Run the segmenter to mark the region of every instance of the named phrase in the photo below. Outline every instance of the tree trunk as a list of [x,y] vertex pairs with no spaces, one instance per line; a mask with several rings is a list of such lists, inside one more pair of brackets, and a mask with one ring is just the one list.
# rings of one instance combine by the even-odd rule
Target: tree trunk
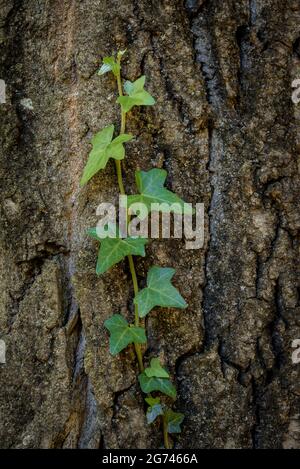
[[97,222],[96,208],[101,201],[116,202],[119,192],[112,162],[83,189],[78,186],[93,134],[110,123],[119,124],[118,107],[115,103],[116,89],[113,77],[96,75],[102,57],[127,47],[123,78],[134,79],[143,74],[147,75],[147,88],[158,101],[152,108],[133,108],[126,128],[137,137],[128,147],[124,171],[126,191],[134,193],[134,169],[166,168],[168,172],[167,187],[191,203],[205,203],[205,242],[203,250],[186,250],[183,240],[154,240],[148,245],[146,258],[136,258],[139,280],[142,285],[148,268],[154,264],[176,268],[175,283],[190,306],[185,310],[154,310],[146,322],[149,339],[148,355],[160,356],[176,381],[179,397],[176,408],[186,414],[182,433],[176,440],[177,448],[300,448],[300,366],[292,362],[292,341],[300,338],[299,301],[299,179],[297,162],[300,146],[300,108],[291,101],[292,80],[300,77],[299,19],[300,7],[298,0],[138,0],[43,0],[6,0],[0,2],[0,76],[6,83],[6,104],[0,104],[1,128],[1,166],[0,337],[6,344],[6,364],[0,365],[1,448],[159,448],[162,443],[160,428],[146,425],[143,399],[136,381],[137,367],[134,351],[130,348],[116,358],[108,354],[108,336],[102,322],[116,312],[132,318],[132,286],[127,262],[123,262],[98,278],[95,274],[96,246],[85,231]]

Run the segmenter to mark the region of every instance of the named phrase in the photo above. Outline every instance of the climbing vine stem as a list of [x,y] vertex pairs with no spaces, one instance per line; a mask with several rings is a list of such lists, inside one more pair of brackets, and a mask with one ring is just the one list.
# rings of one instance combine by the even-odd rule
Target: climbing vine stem
[[165,415],[162,415],[161,418],[163,427],[163,431],[164,445],[166,449],[171,449],[170,443],[169,441],[168,428],[168,424]]
[[152,209],[151,204],[163,204],[165,210],[169,206],[171,212],[171,207],[174,202],[184,207],[184,202],[175,194],[164,187],[167,174],[165,170],[155,168],[148,171],[136,171],[136,180],[140,194],[127,196],[124,187],[121,160],[125,158],[125,152],[124,143],[129,142],[134,137],[126,132],[126,115],[135,106],[152,106],[155,102],[154,98],[144,89],[145,81],[145,75],[133,82],[125,81],[124,86],[124,95],[121,73],[121,61],[125,51],[119,51],[116,57],[105,57],[98,73],[102,75],[111,71],[117,80],[118,96],[117,102],[121,109],[121,122],[119,135],[114,139],[115,125],[107,126],[96,134],[92,140],[93,147],[91,151],[81,179],[81,185],[84,185],[101,170],[105,168],[110,158],[115,160],[116,172],[120,194],[127,198],[128,206],[126,217],[127,234],[122,236],[116,223],[107,222],[101,227],[88,229],[88,233],[100,243],[96,272],[100,276],[127,256],[133,285],[134,295],[134,322],[130,324],[121,314],[114,314],[103,323],[110,333],[109,346],[111,355],[117,355],[130,344],[134,345],[139,368],[138,380],[146,402],[148,406],[146,416],[148,424],[152,424],[160,417],[163,433],[164,444],[167,449],[172,447],[169,437],[170,433],[175,434],[181,431],[181,424],[184,418],[183,414],[173,411],[172,406],[177,396],[177,392],[168,372],[162,365],[159,357],[151,357],[150,363],[144,364],[142,350],[147,344],[146,330],[140,320],[145,318],[153,308],[159,306],[163,307],[186,308],[187,304],[178,291],[172,284],[171,280],[175,272],[174,268],[153,266],[149,270],[147,276],[147,286],[140,291],[133,256],[145,256],[145,246],[148,242],[147,238],[140,236],[132,236],[130,229],[131,217],[129,209],[132,203],[142,203],[150,214]]
[[[139,291],[138,282],[136,272],[133,256],[129,254],[128,256],[127,256],[133,284],[135,297]],[[122,169],[122,164],[120,160],[115,160],[118,181],[120,193],[123,195],[126,195],[123,182]],[[118,90],[119,96],[123,96],[122,84],[121,71],[121,64],[122,54],[118,53],[117,58],[118,67],[117,76],[116,75],[117,80]],[[134,344],[139,366],[141,374],[144,370],[143,359],[140,344],[136,343]],[[126,127],[126,115],[121,105],[121,122],[120,135],[124,134]],[[134,304],[135,314],[135,326],[139,328],[139,321],[138,306]],[[129,217],[127,213],[127,219],[129,224]]]

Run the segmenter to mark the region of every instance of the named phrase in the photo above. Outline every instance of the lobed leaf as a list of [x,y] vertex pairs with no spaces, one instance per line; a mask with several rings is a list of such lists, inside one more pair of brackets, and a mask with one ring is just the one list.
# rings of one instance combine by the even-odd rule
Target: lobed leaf
[[154,422],[158,416],[163,415],[163,409],[159,398],[151,398],[147,399],[146,397],[146,401],[148,404],[150,400],[154,401],[148,408],[146,413],[147,423],[150,424]]
[[129,255],[139,255],[145,258],[145,246],[149,239],[141,238],[136,238],[130,237],[124,238],[120,238],[118,233],[116,238],[112,238],[108,237],[101,239],[97,236],[96,228],[91,228],[88,232],[90,236],[97,240],[101,242],[99,250],[96,271],[98,275],[102,274],[114,265],[121,261],[124,258]]
[[80,184],[82,186],[88,182],[98,171],[105,168],[109,158],[113,158],[119,160],[123,159],[125,155],[125,150],[123,144],[124,143],[132,140],[133,136],[129,134],[123,134],[112,140],[114,129],[114,125],[106,127],[94,136],[91,142],[93,147],[91,151],[81,179]]
[[124,90],[128,96],[119,96],[117,101],[121,106],[124,113],[129,112],[133,106],[149,106],[155,104],[155,100],[144,88],[145,80],[145,76],[142,76],[134,82],[126,81],[124,85]]
[[147,287],[141,290],[134,298],[134,302],[138,307],[140,317],[142,318],[146,316],[152,308],[156,306],[167,307],[172,307],[184,309],[188,306],[187,304],[176,288],[171,284],[171,280],[175,272],[175,270],[171,268],[163,268],[155,266],[150,268],[147,277]]
[[149,377],[143,372],[138,376],[139,381],[142,391],[146,394],[150,393],[154,391],[159,391],[167,395],[173,399],[176,399],[176,389],[169,379],[165,378]]
[[158,358],[152,358],[150,363],[150,367],[147,367],[145,370],[145,374],[149,377],[168,378],[169,378],[169,375],[167,371],[162,367]]
[[131,343],[146,343],[145,329],[143,328],[130,325],[128,323],[121,315],[115,314],[104,322],[105,327],[109,330],[110,334],[110,352],[112,355],[116,355],[125,348]]
[[175,412],[171,409],[167,409],[164,414],[167,423],[168,433],[181,433],[181,429],[180,425],[184,419],[184,414]]
[[134,203],[143,203],[146,205],[149,212],[153,211],[151,204],[165,204],[158,207],[158,211],[168,213],[170,212],[191,214],[193,213],[193,209],[185,204],[183,200],[178,196],[164,187],[164,185],[168,172],[162,169],[155,168],[148,171],[136,171],[135,175],[136,177],[136,183],[140,194],[128,196],[128,207]]

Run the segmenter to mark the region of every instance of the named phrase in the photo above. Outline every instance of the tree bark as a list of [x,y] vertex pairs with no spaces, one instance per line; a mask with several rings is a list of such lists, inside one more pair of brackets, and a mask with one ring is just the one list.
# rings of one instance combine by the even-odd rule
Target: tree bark
[[7,0],[0,2],[0,77],[6,81],[7,104],[0,104],[1,130],[0,338],[6,342],[6,364],[0,365],[1,448],[158,448],[163,443],[158,427],[146,425],[143,400],[136,380],[137,366],[133,348],[115,358],[108,354],[108,336],[102,322],[115,312],[132,319],[132,287],[127,262],[122,262],[100,278],[95,275],[96,246],[85,231],[97,222],[96,207],[102,201],[118,201],[117,181],[112,162],[83,189],[78,186],[93,134],[105,126],[119,121],[114,77],[96,75],[102,57],[127,47],[123,77],[132,80],[145,73],[148,89],[158,102],[153,108],[134,108],[128,120],[127,130],[137,137],[128,147],[124,170],[126,191],[134,193],[134,170],[158,167],[168,170],[167,187],[191,203],[205,203],[205,244],[202,250],[186,250],[182,240],[157,240],[150,242],[145,259],[137,258],[138,279],[142,285],[151,264],[176,268],[175,283],[190,306],[187,310],[154,310],[146,322],[149,339],[148,355],[160,356],[176,381],[179,395],[176,408],[186,414],[182,433],[175,441],[177,448],[300,448],[300,365],[292,364],[292,340],[300,338],[299,301],[299,172],[297,162],[300,146],[300,108],[291,101],[292,80],[300,77],[299,19],[300,7],[298,0],[157,0],[43,0]]

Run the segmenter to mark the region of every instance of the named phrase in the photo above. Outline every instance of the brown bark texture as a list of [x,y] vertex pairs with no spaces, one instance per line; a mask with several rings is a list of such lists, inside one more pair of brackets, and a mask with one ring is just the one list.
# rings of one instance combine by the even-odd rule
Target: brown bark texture
[[202,250],[186,250],[184,240],[153,240],[147,248],[147,258],[135,258],[141,286],[151,264],[176,268],[174,281],[189,305],[188,310],[154,310],[145,321],[149,339],[146,357],[159,356],[174,378],[179,396],[175,407],[186,414],[182,433],[175,441],[176,448],[300,448],[300,365],[292,364],[292,341],[300,338],[299,269],[299,191],[300,107],[291,101],[293,79],[300,78],[300,5],[298,0],[6,0],[0,2],[0,78],[6,80],[6,104],[0,104],[1,131],[0,166],[1,185],[0,240],[0,339],[6,343],[6,364],[0,364],[0,447],[5,448],[159,448],[162,443],[160,428],[146,424],[143,399],[138,386],[136,357],[131,347],[115,358],[108,354],[108,334],[102,323],[115,312],[131,319],[133,290],[127,261],[122,262],[100,277],[95,276],[97,247],[85,231],[97,222],[96,208],[100,202],[117,202],[118,190],[113,161],[83,189],[78,184],[89,152],[92,135],[111,122],[120,125],[114,78],[108,74],[101,78],[96,74],[102,57],[127,47],[123,78],[134,80],[144,73],[147,77],[147,88],[158,101],[154,107],[132,109],[126,129],[137,137],[128,147],[123,171],[127,193],[135,192],[134,171],[138,169],[165,168],[168,172],[167,187],[191,203],[205,203],[205,242]]

